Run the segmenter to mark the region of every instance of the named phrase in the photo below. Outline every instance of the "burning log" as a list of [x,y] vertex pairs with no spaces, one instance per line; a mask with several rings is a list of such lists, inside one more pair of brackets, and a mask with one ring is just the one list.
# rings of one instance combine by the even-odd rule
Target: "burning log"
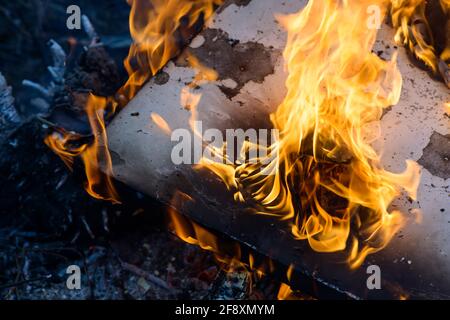
[[[406,227],[392,235],[393,240],[385,250],[371,255],[358,270],[350,270],[345,262],[351,250],[349,241],[346,250],[334,250],[330,253],[317,253],[304,241],[296,240],[289,231],[293,222],[257,214],[253,206],[235,200],[247,195],[233,193],[234,181],[227,166],[209,170],[181,163],[189,158],[194,164],[202,158],[205,141],[209,142],[231,129],[274,129],[268,115],[275,112],[286,94],[286,88],[281,85],[286,80],[281,53],[286,38],[271,16],[275,12],[296,12],[303,3],[287,1],[283,7],[278,1],[252,2],[239,9],[232,5],[220,12],[219,16],[193,43],[181,58],[166,67],[163,72],[146,84],[119,114],[108,127],[109,146],[115,178],[158,199],[200,224],[247,245],[262,254],[287,267],[292,265],[296,275],[301,278],[300,287],[308,294],[327,296],[331,292],[357,298],[449,297],[450,261],[442,252],[450,248],[445,236],[450,230],[440,209],[448,210],[444,179],[426,173],[420,184],[418,201],[423,212],[423,222],[419,227],[413,224],[415,201],[397,201],[391,205],[410,213]],[[441,84],[429,79],[426,73],[408,64],[405,49],[399,48],[398,66],[404,78],[401,100],[391,111],[384,115],[381,126],[385,141],[384,164],[397,171],[408,157],[418,158],[434,130],[446,121],[441,109],[449,98],[448,90]],[[374,48],[382,57],[395,47],[393,30],[383,25]],[[381,290],[368,290],[366,267],[372,264],[379,266],[382,272]],[[200,237],[195,240],[187,234],[186,239],[209,248],[213,246],[211,238],[194,225],[190,227]],[[340,148],[331,162],[344,164],[350,160]],[[207,148],[211,157],[221,155],[220,148]],[[324,194],[324,198],[337,210],[340,205]],[[269,16],[261,18],[256,12],[264,12]],[[180,142],[188,142],[188,147],[180,148]],[[427,110],[436,110],[430,118]],[[428,261],[437,261],[431,267]],[[443,134],[449,133],[444,125]],[[430,242],[430,237],[439,240]]]

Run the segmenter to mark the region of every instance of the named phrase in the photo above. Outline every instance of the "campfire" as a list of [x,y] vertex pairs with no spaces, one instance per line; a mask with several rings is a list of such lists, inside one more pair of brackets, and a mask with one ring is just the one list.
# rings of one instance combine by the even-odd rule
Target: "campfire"
[[[431,218],[438,207],[448,211],[448,160],[447,156],[450,76],[450,2],[446,0],[347,0],[271,1],[175,0],[130,0],[129,28],[133,41],[123,65],[128,75],[126,82],[111,96],[88,95],[84,110],[90,129],[88,135],[52,125],[44,142],[71,170],[78,161],[83,163],[85,191],[94,198],[115,204],[128,204],[116,186],[119,182],[164,204],[168,229],[184,242],[213,253],[219,267],[226,273],[244,273],[251,282],[266,277],[278,279],[277,299],[334,297],[345,298],[411,298],[427,295],[427,283],[439,281],[438,271],[425,272],[428,261],[438,255],[434,242],[425,237],[445,238],[445,231]],[[379,290],[370,290],[366,282],[371,265],[382,269],[383,277]],[[450,295],[450,286],[443,282],[430,296]],[[437,265],[450,266],[450,260],[440,255]],[[94,37],[89,46],[101,45],[100,39]],[[440,143],[445,153],[435,150]],[[430,192],[437,184],[440,191]]]

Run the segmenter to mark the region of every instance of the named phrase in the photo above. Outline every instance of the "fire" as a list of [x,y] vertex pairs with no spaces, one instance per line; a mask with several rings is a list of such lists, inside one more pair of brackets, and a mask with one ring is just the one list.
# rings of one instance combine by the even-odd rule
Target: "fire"
[[290,286],[284,283],[281,283],[279,290],[277,294],[277,299],[280,300],[313,300],[313,298],[307,296],[301,295],[303,296],[298,296],[295,294],[297,293],[292,290]]
[[[299,298],[294,295],[294,292],[289,285],[285,283],[281,283],[279,289],[277,296],[278,301],[279,300],[300,300]],[[290,282],[292,277],[293,269],[294,271],[294,266],[291,264],[288,269],[286,275],[287,280]]]
[[[400,97],[402,81],[394,56],[391,61],[384,61],[371,52],[378,31],[367,27],[367,7],[377,5],[385,15],[391,2],[387,0],[310,0],[307,6],[296,14],[279,18],[289,34],[284,56],[288,73],[286,98],[271,116],[272,125],[281,133],[271,147],[244,144],[243,154],[250,148],[267,148],[267,159],[259,159],[261,164],[235,163],[230,159],[224,164],[218,164],[203,158],[202,165],[217,174],[235,194],[235,200],[255,204],[257,213],[274,216],[291,221],[291,232],[296,239],[308,241],[312,249],[321,252],[349,251],[349,265],[354,268],[360,265],[368,254],[376,252],[385,247],[403,223],[402,213],[388,210],[391,202],[404,190],[414,199],[419,179],[419,167],[413,162],[408,160],[405,173],[395,174],[384,170],[380,162],[380,155],[371,145],[377,139],[376,130],[383,109],[397,103]],[[108,148],[105,121],[132,98],[147,80],[154,75],[179,51],[184,29],[194,28],[198,20],[211,18],[215,8],[222,0],[131,0],[130,29],[134,42],[124,63],[130,78],[114,97],[105,98],[90,95],[86,108],[94,139],[91,144],[78,144],[79,137],[72,133],[52,134],[46,138],[46,144],[59,155],[69,167],[77,156],[84,162],[87,179],[86,190],[94,197],[115,202],[119,199],[112,182],[112,163]],[[391,11],[394,26],[397,30],[396,39],[408,46],[436,72],[436,53],[418,38],[413,39],[408,31],[410,18],[422,12],[424,1],[393,1]],[[185,241],[215,252],[222,252],[217,239],[198,225],[175,217],[173,211],[170,215],[176,233]],[[204,67],[193,57],[189,57],[191,66],[201,70],[192,83],[215,80],[218,76],[215,72]],[[194,94],[190,86],[181,95],[183,105],[191,111],[194,119],[197,105],[201,96]],[[157,114],[152,114],[151,120],[168,135],[171,130],[166,121]],[[230,256],[237,260],[242,258],[239,252],[233,252]],[[448,49],[441,54],[441,59],[448,59]],[[441,0],[441,5],[448,9],[448,0]],[[254,267],[253,257],[248,257],[249,265]],[[211,150],[224,157],[223,150]]]
[[[55,153],[59,155],[66,165],[71,168],[76,157],[80,157],[83,162],[87,180],[85,184],[85,189],[92,197],[109,201],[116,203],[120,203],[119,198],[112,181],[112,161],[107,146],[107,138],[104,118],[105,110],[109,103],[106,98],[98,97],[91,94],[87,102],[86,111],[93,134],[94,138],[92,144],[79,144],[80,137],[77,134],[64,132],[62,133],[54,133],[46,137],[45,142]],[[104,165],[105,171],[98,170],[100,165]]]
[[[198,246],[203,249],[212,253],[222,270],[228,273],[233,272],[241,272],[246,273],[250,291],[252,287],[252,280],[259,279],[265,275],[273,272],[275,268],[271,259],[266,257],[256,257],[252,253],[245,250],[235,241],[228,239],[221,239],[206,228],[179,213],[176,208],[180,208],[187,202],[195,201],[192,197],[180,191],[176,191],[173,196],[168,212],[168,221],[169,229],[182,240],[187,243]],[[287,272],[289,280],[292,271],[291,267]]]
[[311,0],[303,10],[296,14],[279,18],[289,34],[284,54],[288,76],[286,84],[288,90],[285,99],[271,116],[272,125],[280,131],[279,140],[270,147],[270,154],[278,154],[266,165],[240,164],[218,165],[204,159],[202,165],[218,175],[236,193],[235,198],[248,203],[257,203],[257,211],[292,221],[292,233],[295,238],[308,241],[312,249],[319,252],[334,252],[349,249],[348,263],[353,268],[357,268],[368,254],[376,252],[385,247],[404,222],[401,212],[387,210],[390,204],[404,189],[414,200],[419,180],[419,166],[410,160],[403,174],[395,174],[384,170],[380,162],[380,155],[371,145],[378,137],[377,128],[383,109],[399,102],[402,84],[402,78],[396,64],[396,55],[389,61],[384,61],[371,52],[377,33],[376,29],[367,27],[367,7],[377,5],[385,15],[390,2],[386,0],[353,0],[345,1],[323,0]]
[[[421,35],[418,24],[411,23],[418,19],[423,20],[428,33],[429,26],[424,16],[425,0],[370,0],[311,0],[303,10],[290,16],[278,17],[289,34],[284,54],[288,74],[286,97],[271,116],[273,127],[279,130],[280,134],[271,146],[244,144],[241,153],[246,154],[250,148],[266,149],[267,158],[259,159],[259,164],[236,163],[230,158],[223,164],[202,158],[201,165],[218,175],[234,194],[236,200],[256,205],[256,212],[290,221],[292,235],[299,240],[306,240],[316,252],[333,252],[347,250],[349,267],[355,268],[362,264],[366,256],[384,248],[403,224],[402,212],[389,210],[389,204],[404,190],[414,200],[419,180],[419,166],[408,160],[404,174],[395,174],[382,169],[379,152],[371,145],[377,138],[377,128],[383,109],[396,104],[400,98],[402,79],[396,64],[396,55],[389,61],[384,61],[371,52],[378,31],[367,27],[367,8],[376,4],[386,15],[390,5],[393,25],[396,29],[396,40],[410,49],[436,73],[440,62],[450,60],[450,49],[446,48],[438,58],[435,49]],[[179,50],[184,31],[195,27],[199,20],[207,20],[224,0],[130,0],[130,30],[134,42],[124,63],[129,76],[128,80],[115,96],[106,98],[90,95],[86,108],[93,135],[93,143],[81,143],[81,136],[67,132],[56,132],[48,136],[44,142],[71,168],[76,157],[83,161],[87,178],[86,189],[93,197],[118,203],[119,198],[112,181],[112,162],[108,149],[105,121],[135,96],[138,90],[170,60]],[[172,229],[184,241],[214,253],[218,261],[227,269],[255,270],[258,277],[273,270],[271,262],[257,263],[253,255],[244,255],[237,244],[221,241],[204,227],[180,215],[173,208],[180,207],[179,201],[194,201],[190,196],[177,192],[168,215]],[[181,105],[192,112],[191,125],[196,118],[196,108],[202,96],[193,91],[198,83],[217,80],[217,72],[203,66],[195,57],[188,56],[190,66],[200,70],[192,83],[181,92]],[[172,130],[168,124],[160,115],[153,113],[150,120],[169,136]],[[292,291],[287,284],[281,284],[278,299],[286,299],[292,297]],[[439,0],[444,11],[449,12],[449,0]],[[226,159],[225,148],[210,151]]]
[[[124,64],[129,76],[127,82],[120,88],[115,97],[98,97],[92,94],[90,95],[85,109],[93,133],[93,143],[76,146],[81,137],[71,132],[54,133],[46,137],[45,142],[64,162],[70,169],[76,157],[80,157],[84,164],[87,181],[85,188],[90,195],[96,198],[119,203],[119,198],[112,181],[113,168],[108,148],[105,120],[109,118],[116,112],[118,107],[122,107],[136,95],[137,91],[171,59],[180,49],[180,43],[186,35],[184,34],[202,20],[208,20],[212,15],[216,7],[224,1],[221,0],[128,0],[131,6],[130,19],[130,31],[134,42],[131,46]],[[164,119],[153,114],[152,119],[167,133],[170,129]]]
[[277,299],[280,300],[289,300],[292,294],[292,290],[291,290],[290,286],[284,283],[283,282],[280,286],[279,291],[277,295]]
[[[396,31],[395,40],[409,49],[419,60],[423,62],[436,74],[440,71],[444,73],[449,72],[450,52],[450,41],[447,39],[445,46],[440,54],[436,51],[435,39],[434,39],[425,11],[427,4],[427,0],[392,0],[391,13],[392,23]],[[450,0],[434,0],[445,15],[450,16]],[[442,27],[444,31],[450,27],[448,24]],[[446,84],[450,87],[450,82]]]
[[[74,158],[78,156],[85,151],[87,145],[83,144],[77,148],[70,144],[75,143],[81,138],[74,135],[65,135],[58,132],[53,132],[52,135],[47,136],[44,141],[47,146],[58,154],[67,167],[71,170],[74,162]],[[69,144],[71,147],[69,148]],[[72,139],[70,138],[75,137]]]
[[152,112],[151,115],[151,120],[165,133],[170,136],[170,135],[172,131],[169,125],[166,120],[159,115],[159,114]]

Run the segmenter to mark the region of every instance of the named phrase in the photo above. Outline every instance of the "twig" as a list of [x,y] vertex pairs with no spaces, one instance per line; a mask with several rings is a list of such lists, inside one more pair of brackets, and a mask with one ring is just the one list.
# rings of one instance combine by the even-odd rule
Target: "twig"
[[169,287],[167,283],[158,277],[134,265],[125,262],[121,262],[121,264],[122,268],[139,276],[166,290],[173,292],[173,289]]

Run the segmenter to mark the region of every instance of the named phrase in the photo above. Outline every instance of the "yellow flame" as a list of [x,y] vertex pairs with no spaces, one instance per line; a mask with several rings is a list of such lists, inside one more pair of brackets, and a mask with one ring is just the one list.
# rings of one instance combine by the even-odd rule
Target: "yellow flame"
[[[79,136],[69,132],[58,134],[52,134],[46,137],[45,142],[55,153],[59,155],[66,165],[71,167],[75,157],[81,157],[84,164],[87,179],[86,189],[93,197],[118,203],[119,198],[112,181],[112,163],[108,148],[105,124],[105,119],[115,113],[117,107],[122,107],[135,96],[137,92],[151,76],[155,75],[180,49],[180,41],[187,38],[189,32],[201,19],[208,20],[214,12],[215,7],[223,2],[223,0],[128,0],[131,7],[129,23],[131,35],[134,41],[124,62],[129,77],[126,83],[120,88],[115,97],[103,98],[90,95],[85,109],[87,114],[94,138],[92,143],[74,147],[74,142],[79,141]],[[152,120],[168,134],[170,128],[159,115],[152,115]]]
[[309,296],[303,295],[299,295],[299,291],[294,292],[289,285],[285,283],[281,283],[277,295],[277,300],[313,300],[313,298]]
[[[438,70],[440,61],[450,63],[450,41],[448,40],[440,55],[436,52],[435,44],[435,40],[425,13],[426,10],[427,0],[392,0],[391,13],[392,23],[396,31],[395,38],[396,42],[408,48],[418,59],[422,61],[436,73]],[[439,3],[443,13],[449,17],[450,15],[450,0],[432,0]],[[450,28],[450,23],[446,25],[442,26],[443,30]]]
[[289,285],[282,283],[280,286],[277,296],[277,299],[280,300],[289,300],[293,292],[292,291]]
[[[207,20],[213,15],[215,7],[221,4],[223,0],[133,0],[128,0],[132,7],[130,14],[130,30],[134,43],[130,48],[129,55],[125,62],[125,66],[130,78],[122,91],[129,100],[133,97],[138,89],[145,83],[150,76],[156,74],[180,49],[180,41],[185,34],[187,30],[193,28],[200,18]],[[183,30],[180,28],[183,23]]]
[[349,248],[348,262],[352,268],[359,266],[367,255],[383,249],[403,223],[401,213],[396,211],[388,212],[388,205],[405,189],[414,199],[419,180],[419,166],[410,160],[403,174],[395,174],[384,170],[380,163],[380,156],[370,144],[374,139],[370,128],[380,120],[382,109],[397,104],[401,94],[402,79],[396,64],[396,55],[389,61],[384,61],[371,52],[376,38],[377,30],[366,27],[368,18],[367,7],[376,5],[386,13],[389,4],[389,0],[352,0],[344,1],[322,0],[311,0],[303,10],[296,14],[278,18],[288,31],[288,39],[284,54],[288,76],[286,84],[288,90],[285,99],[270,118],[274,127],[280,131],[280,138],[269,149],[279,155],[267,165],[241,164],[219,165],[203,159],[202,165],[216,173],[230,189],[234,188],[239,200],[258,204],[258,212],[292,220],[292,233],[298,240],[307,240],[312,248],[319,252],[334,252]]
[[154,112],[152,112],[151,115],[151,120],[165,133],[170,136],[170,135],[172,131],[167,121],[158,114]]
[[[45,138],[45,142],[63,161],[71,170],[75,158],[80,157],[83,162],[87,180],[85,184],[85,189],[92,197],[109,201],[116,203],[120,203],[119,198],[112,181],[112,161],[107,146],[108,144],[105,125],[104,121],[105,109],[108,105],[108,99],[100,97],[90,94],[88,98],[85,110],[88,117],[93,135],[93,142],[90,144],[85,144],[77,145],[77,141],[81,138],[77,135],[72,133],[53,133]],[[103,165],[104,171],[99,170],[100,165]]]
[[80,137],[74,137],[74,139],[70,139],[74,136],[69,135],[65,135],[55,131],[44,139],[45,144],[56,153],[60,157],[67,167],[71,170],[74,162],[74,158],[80,155],[86,149],[87,145],[84,144],[78,147],[73,146],[69,147],[70,144],[76,142]]
[[243,272],[247,274],[247,279],[250,283],[249,287],[251,290],[253,278],[260,279],[262,276],[273,272],[275,267],[271,259],[267,258],[257,259],[251,253],[247,254],[243,253],[240,245],[236,241],[220,239],[213,233],[206,228],[177,212],[176,208],[180,208],[188,202],[195,201],[194,199],[185,193],[177,190],[174,194],[167,214],[169,227],[179,238],[185,242],[199,247],[205,250],[212,252],[221,269],[228,273],[233,272]]

